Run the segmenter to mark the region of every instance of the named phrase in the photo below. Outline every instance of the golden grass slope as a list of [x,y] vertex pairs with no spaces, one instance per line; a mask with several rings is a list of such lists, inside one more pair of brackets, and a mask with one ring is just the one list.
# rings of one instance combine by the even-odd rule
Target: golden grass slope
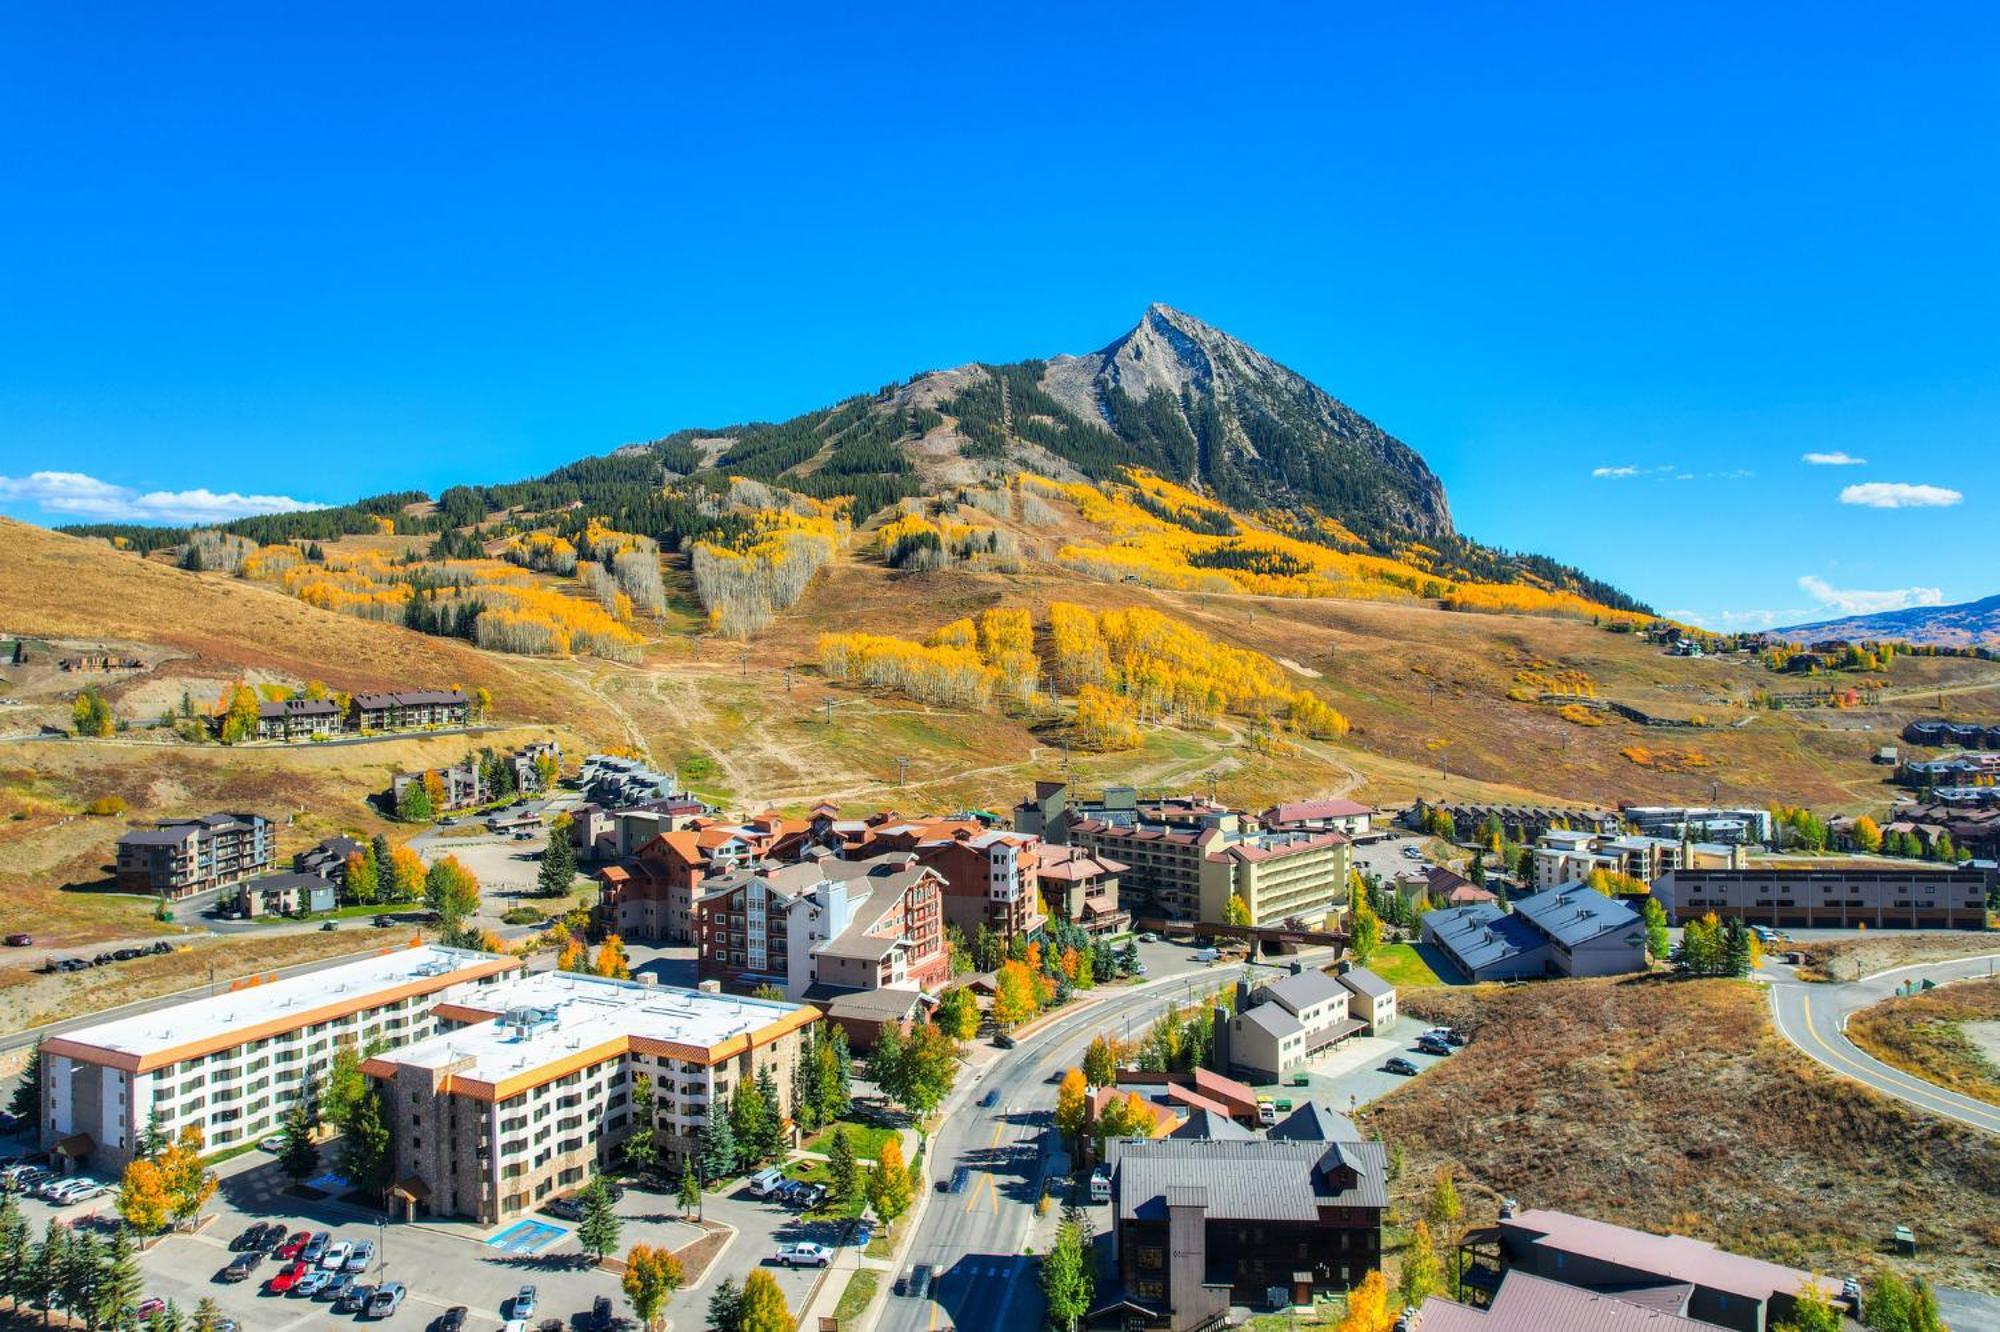
[[538,664],[510,660],[451,639],[432,637],[319,609],[260,584],[219,574],[197,574],[12,520],[0,518],[0,631],[58,638],[119,639],[162,645],[208,663],[264,669],[300,680],[315,678],[347,691],[396,687],[486,686],[496,697],[496,711],[512,719],[569,722],[585,733],[617,734],[616,719]]

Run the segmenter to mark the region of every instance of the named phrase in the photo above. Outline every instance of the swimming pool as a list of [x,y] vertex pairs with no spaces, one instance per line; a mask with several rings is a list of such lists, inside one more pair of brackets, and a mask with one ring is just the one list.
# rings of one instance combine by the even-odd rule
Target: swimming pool
[[486,1243],[505,1252],[519,1254],[535,1254],[566,1237],[569,1232],[565,1229],[530,1220],[524,1220],[490,1238]]

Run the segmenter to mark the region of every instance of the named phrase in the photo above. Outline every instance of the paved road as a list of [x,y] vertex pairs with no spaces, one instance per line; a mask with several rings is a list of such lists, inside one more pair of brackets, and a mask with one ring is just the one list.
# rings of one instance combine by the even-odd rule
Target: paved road
[[[931,1193],[900,1268],[928,1263],[939,1273],[928,1300],[890,1297],[877,1324],[878,1332],[930,1332],[950,1326],[965,1332],[988,1332],[1042,1326],[1042,1303],[1031,1258],[1024,1253],[1051,1155],[1061,1150],[1052,1126],[1054,1081],[1064,1069],[1080,1063],[1083,1049],[1095,1034],[1128,1021],[1139,1030],[1167,1005],[1186,1002],[1188,975],[1166,977],[1060,1018],[1025,1039],[965,1092],[930,1144],[926,1167],[931,1180],[949,1180],[955,1167],[966,1166],[970,1176],[962,1193]],[[1242,967],[1196,969],[1192,977],[1203,988],[1235,981]],[[989,1092],[998,1094],[992,1108],[978,1104]],[[1049,1175],[1050,1186],[1060,1194],[1065,1185]]]
[[1901,967],[1848,983],[1833,984],[1798,981],[1790,968],[1777,963],[1767,968],[1774,1019],[1780,1034],[1821,1065],[1911,1106],[2000,1135],[2000,1107],[1948,1090],[1877,1060],[1852,1043],[1844,1032],[1850,1015],[1892,996],[1900,984],[1912,980],[1950,981],[2000,974],[2000,952],[1992,955]]

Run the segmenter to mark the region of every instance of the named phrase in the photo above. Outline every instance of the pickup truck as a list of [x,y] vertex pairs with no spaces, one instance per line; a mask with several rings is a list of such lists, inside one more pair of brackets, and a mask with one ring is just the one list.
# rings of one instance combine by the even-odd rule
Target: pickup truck
[[778,1250],[774,1260],[779,1265],[787,1267],[826,1267],[830,1261],[830,1251],[821,1244],[810,1242],[783,1244]]

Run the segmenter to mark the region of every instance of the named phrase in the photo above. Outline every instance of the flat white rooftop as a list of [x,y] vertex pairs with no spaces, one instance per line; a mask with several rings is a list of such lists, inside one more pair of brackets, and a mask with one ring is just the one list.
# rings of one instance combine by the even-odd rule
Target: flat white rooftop
[[691,1057],[726,1046],[782,1023],[799,1027],[818,1015],[809,1005],[659,986],[566,972],[550,971],[515,977],[484,988],[462,1006],[500,1014],[492,1020],[474,1023],[383,1054],[379,1063],[435,1069],[450,1067],[453,1076],[496,1085],[619,1040],[635,1039],[683,1047]]
[[152,1067],[338,1015],[374,1006],[372,1000],[386,1002],[397,993],[429,993],[516,967],[519,961],[482,952],[428,945],[401,948],[331,967],[262,984],[250,984],[68,1032],[54,1039],[58,1052],[88,1054],[67,1047],[86,1047]]

